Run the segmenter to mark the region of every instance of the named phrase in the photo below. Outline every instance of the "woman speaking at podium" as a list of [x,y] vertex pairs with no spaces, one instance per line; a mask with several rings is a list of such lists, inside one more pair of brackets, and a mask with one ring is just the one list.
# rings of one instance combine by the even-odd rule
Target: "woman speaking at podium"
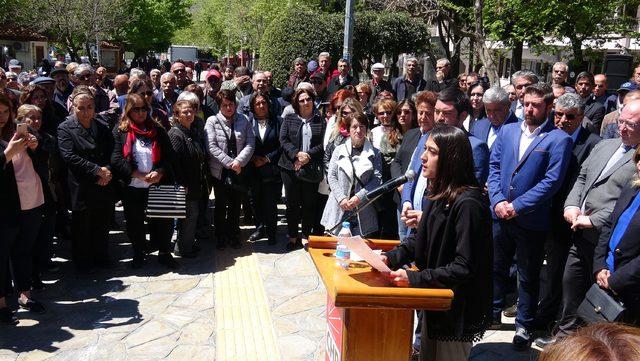
[[[422,321],[422,335],[420,353],[420,360],[467,360],[472,346],[472,342],[480,339],[491,320],[492,286],[492,246],[491,219],[488,200],[479,187],[473,172],[473,158],[470,144],[466,135],[462,130],[448,125],[438,125],[431,132],[421,157],[423,176],[429,179],[429,186],[423,200],[423,214],[416,234],[409,236],[406,242],[382,256],[392,269],[399,269],[389,274],[395,284],[403,287],[448,288],[454,291],[451,309],[445,312],[425,311]],[[413,271],[397,268],[414,261],[419,271]]]

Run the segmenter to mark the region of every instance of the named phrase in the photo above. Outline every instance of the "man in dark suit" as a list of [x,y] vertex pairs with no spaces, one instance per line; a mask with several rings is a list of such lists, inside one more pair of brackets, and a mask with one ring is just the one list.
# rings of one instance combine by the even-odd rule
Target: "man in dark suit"
[[339,90],[344,88],[349,85],[354,86],[358,84],[358,80],[349,73],[351,68],[348,60],[344,59],[340,59],[338,62],[338,67],[339,75],[333,76],[329,82],[328,89],[328,93],[327,99],[330,99],[333,93],[337,92]]
[[525,88],[524,94],[525,122],[507,124],[503,126],[492,148],[489,170],[488,188],[494,220],[494,323],[499,322],[509,282],[509,269],[515,254],[519,280],[517,313],[515,322],[516,332],[513,341],[514,348],[521,350],[529,347],[531,340],[530,330],[534,325],[538,296],[540,271],[542,264],[545,238],[550,226],[551,199],[560,187],[569,163],[571,148],[571,137],[564,132],[556,128],[548,116],[553,105],[553,94],[550,86],[543,84],[535,84]]
[[472,123],[469,130],[472,135],[486,143],[490,151],[500,130],[503,125],[517,122],[518,118],[509,110],[511,104],[508,93],[502,87],[493,87],[486,90],[483,96],[484,107],[487,114],[486,118],[480,119]]
[[[638,196],[640,188],[640,181],[636,178],[633,183],[624,188],[615,206],[611,216],[611,220],[604,225],[594,256],[594,269],[596,276],[596,281],[600,287],[611,290],[621,298],[627,310],[625,321],[632,324],[640,325],[640,284],[637,276],[640,272],[640,229],[640,196]],[[640,153],[636,151],[633,161],[638,169],[640,175]]]
[[372,92],[369,99],[369,104],[372,105],[375,103],[376,99],[375,99],[378,94],[383,91],[388,91],[392,92],[393,90],[390,82],[384,79],[385,66],[381,63],[376,63],[371,66],[371,73],[372,79],[366,82],[370,87]]
[[455,87],[459,84],[457,78],[451,76],[451,64],[449,60],[450,59],[442,58],[437,60],[436,65],[436,79],[430,81],[427,85],[426,90],[435,92],[439,92],[444,89],[450,87]]
[[590,122],[595,130],[599,132],[603,120],[605,115],[605,109],[603,104],[597,101],[593,93],[594,84],[594,76],[590,73],[585,71],[580,73],[576,78],[575,88],[577,93],[585,103],[585,116]]
[[511,77],[511,84],[514,86],[517,98],[515,102],[512,103],[510,110],[519,120],[524,120],[524,107],[523,103],[524,93],[525,88],[530,85],[538,83],[539,79],[537,75],[531,71],[527,70],[522,70],[514,73]]
[[[451,87],[443,90],[439,93],[434,112],[435,116],[435,121],[454,126],[464,130],[462,123],[469,113],[470,106],[469,101],[465,94],[456,88]],[[480,185],[485,185],[488,176],[489,158],[489,150],[487,144],[469,133],[465,131],[471,144],[474,162],[474,173]]]
[[394,93],[397,101],[401,101],[405,99],[410,99],[414,94],[426,89],[427,85],[426,81],[420,76],[419,71],[420,69],[417,58],[413,57],[407,57],[404,61],[404,66],[405,76],[396,78],[393,82],[392,87]]
[[590,132],[581,125],[584,115],[584,104],[576,93],[567,93],[556,99],[555,103],[554,122],[557,128],[566,132],[573,139],[573,148],[566,175],[559,190],[553,198],[552,213],[552,232],[549,233],[545,244],[546,266],[541,275],[541,292],[537,318],[539,325],[543,326],[555,321],[558,312],[562,294],[562,276],[571,244],[572,234],[570,225],[565,222],[563,216],[563,209],[565,200],[579,173],[581,165],[591,152],[593,148],[602,138]]
[[[635,165],[632,161],[634,150],[640,142],[640,101],[633,101],[624,107],[620,115],[619,124],[621,138],[603,140],[594,147],[590,155],[581,166],[579,174],[564,204],[564,217],[574,231],[573,240],[565,266],[563,280],[562,315],[557,327],[558,331],[556,336],[562,337],[572,333],[582,324],[575,316],[579,305],[589,288],[595,282],[593,271],[594,250],[600,236],[601,229],[608,220],[623,187],[630,182],[635,172]],[[543,347],[556,341],[556,337],[535,340],[537,345]]]

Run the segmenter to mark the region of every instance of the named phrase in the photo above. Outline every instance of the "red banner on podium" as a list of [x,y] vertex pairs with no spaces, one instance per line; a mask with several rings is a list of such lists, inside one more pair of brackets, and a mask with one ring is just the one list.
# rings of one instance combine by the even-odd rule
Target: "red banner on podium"
[[342,352],[343,327],[344,309],[336,307],[331,297],[327,295],[327,306],[326,310],[327,320],[326,345],[326,354],[325,361],[340,361]]

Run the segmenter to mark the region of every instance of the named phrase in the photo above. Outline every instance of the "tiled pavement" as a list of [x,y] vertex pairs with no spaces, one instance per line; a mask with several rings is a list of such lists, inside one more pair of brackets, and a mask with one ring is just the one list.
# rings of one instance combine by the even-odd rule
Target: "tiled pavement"
[[[240,250],[216,251],[212,244],[204,243],[199,258],[181,260],[181,267],[175,272],[166,272],[152,255],[143,270],[135,271],[129,267],[130,245],[122,232],[114,232],[112,237],[113,253],[119,261],[114,268],[83,276],[76,275],[68,262],[62,263],[60,271],[45,278],[49,286],[35,297],[47,305],[47,313],[38,316],[19,311],[20,324],[16,327],[0,326],[0,360],[313,360],[324,360],[325,290],[305,250],[285,253],[283,241],[274,247],[262,242],[247,244]],[[471,361],[518,360],[537,360],[537,351],[515,353],[509,344],[514,330],[487,332],[485,339],[473,348]],[[58,252],[62,258],[68,254],[68,243],[62,243]]]

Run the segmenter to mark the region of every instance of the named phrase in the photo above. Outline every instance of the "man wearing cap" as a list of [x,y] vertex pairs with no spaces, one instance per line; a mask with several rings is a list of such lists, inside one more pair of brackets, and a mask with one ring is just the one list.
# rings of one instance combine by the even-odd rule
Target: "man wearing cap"
[[326,78],[325,74],[321,72],[315,72],[310,78],[310,82],[313,86],[316,95],[315,104],[316,109],[320,115],[324,118],[328,104],[327,93],[327,88],[325,80]]
[[[622,95],[622,104],[620,104],[619,108],[606,115],[603,121],[602,127],[600,131],[603,139],[619,138],[620,134],[618,129],[617,122],[621,112],[623,106],[634,100],[640,100],[640,90],[638,89],[627,91],[623,91],[621,95]],[[631,88],[635,87],[635,83],[628,82],[621,85],[621,89],[624,86],[627,88]],[[629,84],[633,86],[625,86]]]
[[69,79],[69,75],[66,68],[54,68],[51,73],[51,77],[55,80],[55,87],[53,99],[53,103],[58,105],[63,108],[68,114],[67,100],[68,102],[69,97],[73,90],[74,86],[70,83]]
[[385,66],[381,63],[376,63],[371,66],[371,73],[372,79],[366,82],[370,87],[372,92],[369,98],[369,104],[372,105],[374,104],[377,94],[383,91],[388,91],[393,92],[392,87],[390,82],[384,79]]
[[9,71],[18,74],[22,71],[22,66],[20,62],[16,59],[13,59],[9,61],[8,67]]
[[214,115],[218,113],[219,107],[215,99],[216,95],[220,89],[222,82],[222,74],[217,70],[212,68],[206,73],[205,82],[205,93],[206,91],[204,102],[202,108],[205,120]]

